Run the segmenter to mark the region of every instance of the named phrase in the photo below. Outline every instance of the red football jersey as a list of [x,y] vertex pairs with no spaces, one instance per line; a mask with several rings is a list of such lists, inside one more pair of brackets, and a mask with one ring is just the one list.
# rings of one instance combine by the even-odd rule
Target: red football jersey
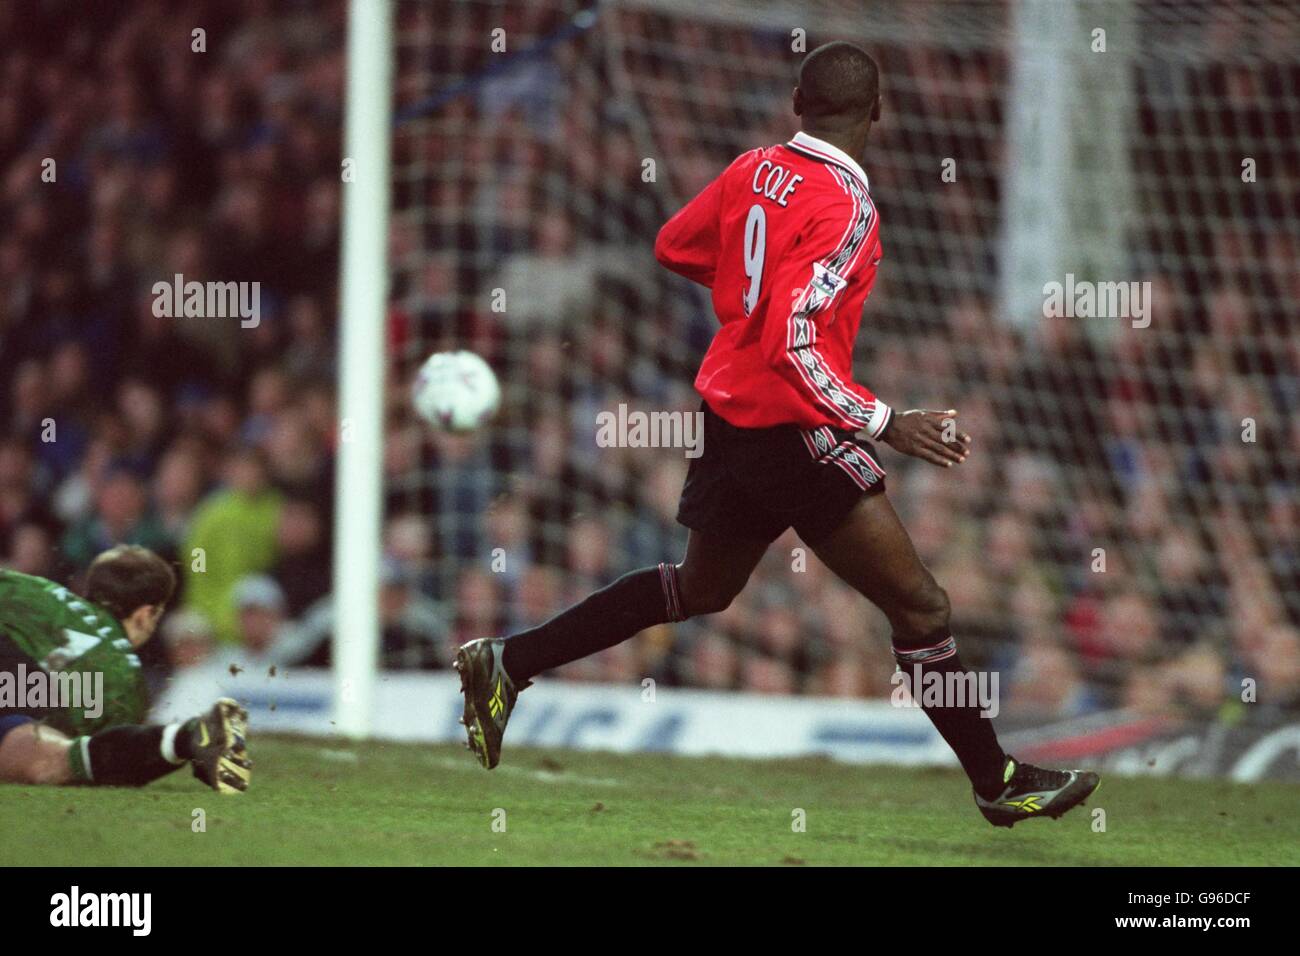
[[826,425],[881,436],[893,412],[869,390],[851,381],[853,345],[881,255],[877,212],[868,192],[868,179],[858,163],[837,147],[800,131],[789,143],[750,151],[742,155],[660,229],[655,246],[656,259],[666,267],[709,288],[721,327],[707,351],[694,385],[715,413],[737,427],[765,427],[791,423],[808,429]]

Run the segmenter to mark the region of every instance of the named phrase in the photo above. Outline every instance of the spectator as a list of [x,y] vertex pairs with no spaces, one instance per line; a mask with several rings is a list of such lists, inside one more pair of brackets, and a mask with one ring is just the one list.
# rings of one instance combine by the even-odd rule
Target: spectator
[[61,543],[62,556],[76,567],[86,567],[95,556],[119,543],[140,545],[163,555],[175,554],[174,544],[167,536],[161,524],[149,511],[147,490],[143,482],[135,472],[125,466],[114,466],[105,476],[95,494],[95,511],[69,528]]
[[316,505],[311,499],[289,498],[282,506],[276,531],[276,547],[277,559],[271,574],[285,593],[287,612],[291,618],[297,618],[311,605],[329,593],[332,585],[331,557],[327,545],[324,526]]
[[216,649],[214,632],[209,622],[197,611],[182,609],[168,615],[161,627],[161,635],[168,663],[174,674],[204,665],[211,659]]
[[226,486],[206,498],[196,512],[183,550],[187,603],[211,620],[219,641],[234,644],[238,639],[232,591],[234,584],[246,575],[265,571],[273,566],[276,556],[276,536],[282,504],[282,496],[269,486],[264,461],[258,451],[246,447],[230,455],[225,462]]
[[[391,559],[386,559],[383,564],[379,597],[380,634],[379,667],[389,670],[431,670],[449,667],[454,657],[455,647],[449,639],[450,627],[446,616],[437,602],[419,593],[414,585],[416,578],[412,570]],[[335,616],[332,598],[327,597],[313,605],[276,646],[281,662],[313,666],[329,666],[332,656],[331,640],[335,629]]]
[[244,577],[236,582],[232,592],[232,601],[235,611],[237,650],[222,650],[221,655],[223,662],[229,661],[232,668],[253,669],[283,661],[283,655],[277,652],[282,648],[287,608],[284,593],[277,583],[269,575],[257,574]]
[[57,577],[60,570],[56,567],[54,545],[47,527],[36,523],[25,523],[17,526],[9,537],[9,551],[0,557],[0,566],[22,573],[50,578]]

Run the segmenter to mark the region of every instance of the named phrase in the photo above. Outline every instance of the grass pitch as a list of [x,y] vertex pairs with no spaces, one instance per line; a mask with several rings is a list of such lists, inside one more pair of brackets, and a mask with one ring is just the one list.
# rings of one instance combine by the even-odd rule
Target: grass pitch
[[[507,749],[501,767],[484,772],[463,748],[255,737],[252,789],[243,796],[223,797],[203,788],[185,770],[143,789],[0,787],[0,865],[750,865],[1295,865],[1300,863],[1300,818],[1294,785],[1108,777],[1087,805],[1056,821],[1031,821],[1009,830],[992,828],[977,813],[964,777],[957,771],[848,766],[821,759],[755,761]],[[1105,809],[1106,832],[1094,832],[1092,810]],[[794,832],[795,810],[806,813],[806,832]],[[204,811],[205,832],[196,832],[196,809]]]

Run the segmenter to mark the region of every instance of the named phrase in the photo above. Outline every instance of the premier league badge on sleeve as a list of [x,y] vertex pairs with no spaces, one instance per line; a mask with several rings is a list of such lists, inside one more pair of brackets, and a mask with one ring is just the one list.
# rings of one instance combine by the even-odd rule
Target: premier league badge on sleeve
[[817,262],[812,264],[814,274],[812,282],[814,291],[824,299],[830,299],[847,285],[847,279],[834,272],[821,263]]

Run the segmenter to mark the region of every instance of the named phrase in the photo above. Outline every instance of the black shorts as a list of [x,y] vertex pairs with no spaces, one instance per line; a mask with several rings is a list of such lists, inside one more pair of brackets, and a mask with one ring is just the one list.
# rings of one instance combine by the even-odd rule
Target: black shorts
[[771,542],[792,525],[803,541],[814,546],[836,529],[863,496],[884,491],[885,472],[876,461],[871,444],[857,438],[854,432],[823,426],[809,431],[790,424],[768,428],[740,428],[732,425],[702,404],[704,422],[702,456],[691,460],[676,519],[691,530]]

